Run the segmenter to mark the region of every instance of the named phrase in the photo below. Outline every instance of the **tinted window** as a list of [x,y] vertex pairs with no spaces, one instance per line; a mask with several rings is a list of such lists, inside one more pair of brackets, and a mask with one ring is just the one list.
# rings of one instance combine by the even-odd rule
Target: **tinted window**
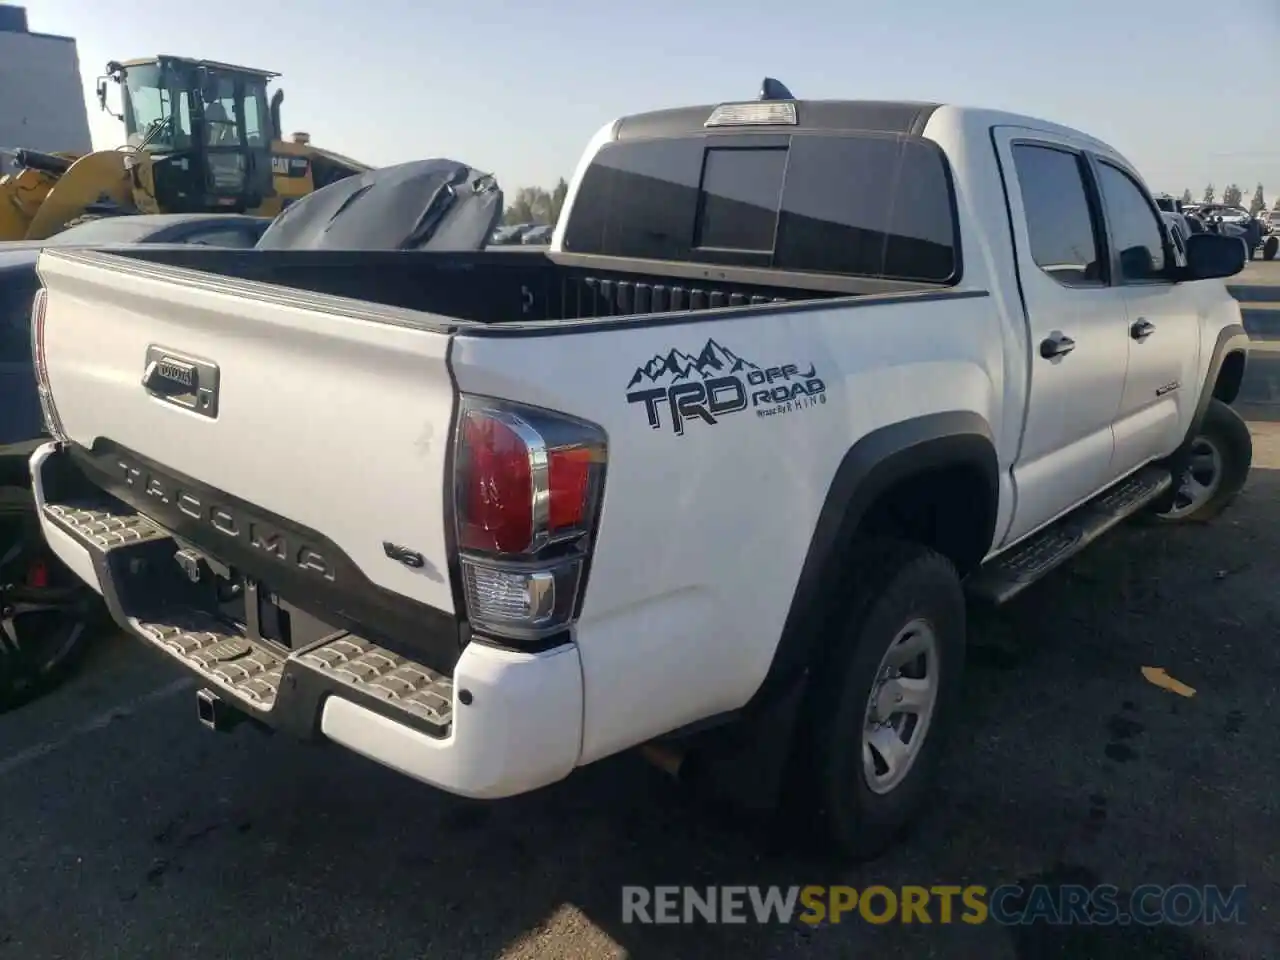
[[702,165],[702,141],[690,139],[612,143],[601,149],[583,177],[565,229],[565,248],[575,252],[639,258],[684,260],[689,258]]
[[768,252],[773,249],[787,156],[787,149],[730,149],[706,149],[701,190],[697,246],[702,247]]
[[615,143],[604,147],[584,176],[566,226],[565,249],[575,252],[639,258],[706,261],[812,272],[944,282],[956,277],[958,262],[951,189],[945,159],[937,146],[919,139],[881,136],[827,136],[793,135],[789,145],[752,147],[717,147],[714,137]]
[[31,364],[30,320],[32,299],[39,285],[33,270],[30,276],[0,275],[0,363],[12,363]]
[[1165,266],[1165,259],[1160,222],[1142,190],[1128,175],[1108,164],[1099,164],[1101,189],[1110,231],[1120,262],[1121,275],[1124,281],[1139,281],[1160,279]]
[[251,146],[261,146],[267,143],[262,131],[263,123],[260,114],[260,100],[254,93],[252,89],[247,89],[244,101],[245,123],[247,143]]
[[926,141],[889,137],[841,137],[797,136],[793,140],[788,163],[786,190],[774,265],[787,269],[911,280],[946,281],[953,278],[958,266],[950,185],[941,149]]
[[1076,153],[1040,146],[1014,145],[1013,152],[1027,226],[1032,260],[1047,274],[1065,286],[1102,286],[1105,280],[1100,261],[1094,225],[1082,173],[1081,159]]

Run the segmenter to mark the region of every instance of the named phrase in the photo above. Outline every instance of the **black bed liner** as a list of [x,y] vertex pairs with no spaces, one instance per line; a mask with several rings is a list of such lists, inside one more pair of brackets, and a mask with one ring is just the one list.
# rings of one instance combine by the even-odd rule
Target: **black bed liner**
[[844,296],[916,292],[939,289],[935,285],[794,275],[773,271],[565,256],[560,263],[544,252],[488,250],[471,252],[242,250],[201,247],[143,246],[113,253],[134,259],[410,309],[481,324],[619,317],[767,304],[785,304]]

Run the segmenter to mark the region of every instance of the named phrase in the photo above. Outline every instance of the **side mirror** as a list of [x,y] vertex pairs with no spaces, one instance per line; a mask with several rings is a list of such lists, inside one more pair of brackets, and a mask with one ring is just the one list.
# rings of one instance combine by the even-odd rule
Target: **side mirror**
[[99,77],[97,81],[96,92],[101,111],[107,111],[107,82],[105,77]]
[[1178,281],[1188,281],[1231,277],[1242,271],[1247,261],[1246,242],[1238,237],[1206,232],[1190,236],[1186,242],[1186,266],[1179,272]]

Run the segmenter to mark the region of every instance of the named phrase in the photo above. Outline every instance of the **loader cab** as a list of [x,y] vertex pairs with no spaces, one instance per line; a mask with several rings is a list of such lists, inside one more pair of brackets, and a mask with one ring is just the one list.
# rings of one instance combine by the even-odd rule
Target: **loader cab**
[[108,64],[106,77],[99,82],[98,97],[106,110],[106,79],[119,83],[127,146],[146,152],[152,158],[157,206],[164,212],[241,212],[253,209],[274,196],[271,144],[278,134],[273,125],[273,105],[268,102],[267,85],[274,73],[207,61],[164,56],[151,59]]

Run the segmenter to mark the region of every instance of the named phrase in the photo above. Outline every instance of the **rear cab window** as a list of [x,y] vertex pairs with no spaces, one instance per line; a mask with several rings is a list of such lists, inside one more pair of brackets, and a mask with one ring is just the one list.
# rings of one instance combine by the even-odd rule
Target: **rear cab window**
[[698,262],[866,278],[952,284],[960,279],[961,261],[952,182],[947,158],[934,142],[907,134],[846,132],[743,133],[740,129],[731,133],[704,133],[667,139],[625,140],[603,146],[584,175],[564,230],[564,251],[624,258]]

